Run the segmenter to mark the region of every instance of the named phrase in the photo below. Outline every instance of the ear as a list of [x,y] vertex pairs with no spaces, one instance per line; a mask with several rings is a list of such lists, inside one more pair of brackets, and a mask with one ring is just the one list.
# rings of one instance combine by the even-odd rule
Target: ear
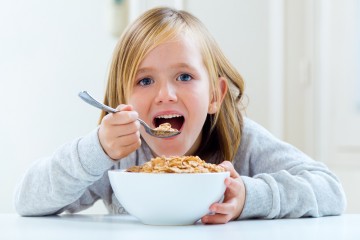
[[220,95],[218,96],[216,96],[215,91],[213,91],[211,99],[208,110],[208,114],[214,114],[218,111],[225,96],[228,90],[228,86],[227,81],[224,77],[219,77],[219,85]]

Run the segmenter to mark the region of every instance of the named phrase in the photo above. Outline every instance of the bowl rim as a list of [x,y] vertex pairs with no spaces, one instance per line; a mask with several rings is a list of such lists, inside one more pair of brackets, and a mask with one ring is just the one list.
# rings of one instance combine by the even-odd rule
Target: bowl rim
[[117,172],[119,173],[133,175],[131,174],[142,175],[157,175],[155,176],[164,175],[192,175],[190,176],[197,175],[214,175],[229,174],[230,177],[230,173],[229,171],[219,172],[200,173],[158,173],[140,172],[129,172],[125,171],[128,169],[111,169],[107,171],[110,172]]

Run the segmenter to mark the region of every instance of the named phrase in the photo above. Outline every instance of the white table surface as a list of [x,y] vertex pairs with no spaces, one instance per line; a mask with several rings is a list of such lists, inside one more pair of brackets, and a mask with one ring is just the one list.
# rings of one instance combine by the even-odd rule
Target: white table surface
[[232,222],[220,225],[203,225],[199,223],[187,226],[156,226],[144,225],[135,218],[125,215],[83,215],[79,214],[42,217],[21,217],[15,214],[0,214],[0,239],[4,240],[21,239],[25,239],[29,240],[38,239],[54,240],[61,239],[74,239],[78,240],[97,239],[101,240],[122,239],[154,239],[158,240],[163,239],[173,240],[180,239],[187,239],[191,240],[206,239],[226,240],[239,239],[243,240],[248,239],[259,239],[263,240],[278,239],[298,239],[305,240],[310,239],[323,240],[334,239],[338,240],[345,239],[360,239],[360,214],[350,214],[334,217],[291,219],[269,220],[245,220]]

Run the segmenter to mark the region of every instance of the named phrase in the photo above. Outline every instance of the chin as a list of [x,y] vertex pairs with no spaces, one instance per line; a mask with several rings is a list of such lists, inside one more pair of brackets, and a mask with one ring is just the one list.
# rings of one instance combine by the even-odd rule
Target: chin
[[149,142],[145,141],[148,140],[144,138],[145,142],[147,142],[149,147],[154,155],[159,156],[164,156],[168,157],[175,156],[180,156],[191,155],[191,153],[195,151],[192,150],[197,148],[193,145],[199,146],[196,144],[202,140],[198,137],[194,142],[192,138],[184,140],[178,138],[182,136],[181,135],[175,137],[175,139],[169,140],[155,139],[152,137],[150,137]]
[[160,154],[156,154],[159,156],[171,157],[174,156],[184,156],[185,154],[185,152],[163,152]]
[[176,156],[181,156],[186,155],[184,154],[188,151],[184,150],[182,150],[176,149],[178,150],[170,149],[158,149],[154,150],[154,153],[158,156],[163,156],[167,157]]

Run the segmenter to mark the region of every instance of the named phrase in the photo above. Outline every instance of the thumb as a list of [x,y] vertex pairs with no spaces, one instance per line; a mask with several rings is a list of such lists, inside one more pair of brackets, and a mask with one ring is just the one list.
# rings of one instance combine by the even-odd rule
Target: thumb
[[133,110],[133,106],[131,105],[121,104],[117,106],[116,109],[118,111],[131,111]]
[[228,170],[230,173],[230,177],[236,178],[241,176],[236,172],[236,171],[233,165],[230,161],[224,161],[220,164],[219,165],[225,168],[227,172]]

